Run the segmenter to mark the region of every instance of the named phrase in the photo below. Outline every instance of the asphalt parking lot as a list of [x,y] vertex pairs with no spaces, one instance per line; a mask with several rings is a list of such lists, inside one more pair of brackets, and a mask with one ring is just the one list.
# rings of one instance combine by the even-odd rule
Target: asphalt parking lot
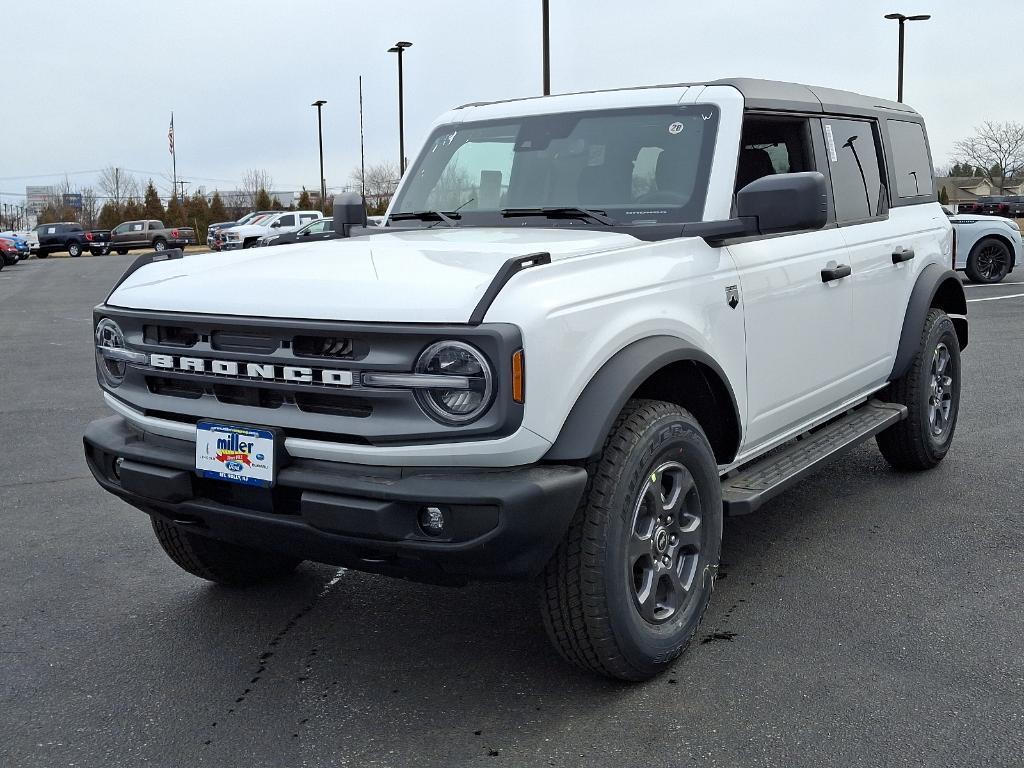
[[81,434],[89,420],[107,414],[94,381],[90,310],[135,256],[27,261],[0,272],[0,444],[4,465],[0,486],[0,766],[646,766],[1019,766],[1024,752],[1024,400],[1024,273],[997,287],[970,287],[971,342],[965,356],[962,410],[955,444],[944,465],[924,475],[891,472],[871,442],[753,516],[727,521],[720,581],[697,643],[669,674],[644,685],[628,686],[588,677],[564,665],[548,646],[529,585],[478,585],[455,591],[310,565],[275,586],[236,591],[208,585],[179,570],[161,553],[144,515],[98,489],[82,459]]

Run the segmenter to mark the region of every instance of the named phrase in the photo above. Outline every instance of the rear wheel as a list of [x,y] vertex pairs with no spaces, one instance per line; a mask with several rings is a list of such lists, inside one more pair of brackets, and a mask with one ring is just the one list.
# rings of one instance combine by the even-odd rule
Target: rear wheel
[[267,552],[224,542],[202,536],[186,530],[158,518],[154,517],[151,524],[161,546],[169,557],[182,569],[200,578],[227,585],[243,586],[282,577],[292,572],[301,561]]
[[722,531],[722,500],[716,461],[701,427],[686,410],[662,401],[636,400],[629,403],[615,423],[567,535],[546,568],[542,578],[541,612],[550,638],[562,657],[581,668],[606,676],[635,681],[650,678],[667,668],[689,645],[709,604],[719,559]]
[[1012,255],[1007,245],[1002,241],[995,238],[983,238],[972,249],[968,257],[965,271],[970,281],[977,283],[997,283],[1003,280],[1011,270]]
[[129,251],[127,250],[129,249],[117,249],[117,254],[122,255],[127,255]]
[[908,418],[877,435],[876,441],[883,456],[895,468],[906,470],[925,470],[938,465],[946,455],[952,442],[958,417],[961,382],[961,367],[959,342],[951,319],[941,309],[931,309],[927,317],[919,349],[906,373],[890,385],[888,400],[908,406]]
[[167,245],[166,239],[161,238],[156,238],[153,243],[154,250],[158,252],[166,250]]
[[47,251],[40,250],[36,252],[36,258],[41,259],[45,259],[47,258],[49,254]]
[[72,241],[67,244],[67,251],[69,255],[74,258],[80,257],[82,253],[82,247],[79,243]]

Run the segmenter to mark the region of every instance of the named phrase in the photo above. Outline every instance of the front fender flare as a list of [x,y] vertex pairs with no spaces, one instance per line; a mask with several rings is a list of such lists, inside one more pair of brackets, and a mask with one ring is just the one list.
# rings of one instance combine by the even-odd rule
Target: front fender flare
[[616,418],[633,394],[654,374],[666,366],[681,362],[695,362],[707,367],[717,375],[723,388],[728,392],[733,417],[737,426],[735,444],[729,448],[734,456],[739,444],[739,411],[735,394],[724,371],[708,354],[677,337],[667,336],[653,336],[633,342],[618,352],[597,371],[579,396],[564,423],[557,438],[544,458],[548,461],[578,461],[591,459],[599,456]]

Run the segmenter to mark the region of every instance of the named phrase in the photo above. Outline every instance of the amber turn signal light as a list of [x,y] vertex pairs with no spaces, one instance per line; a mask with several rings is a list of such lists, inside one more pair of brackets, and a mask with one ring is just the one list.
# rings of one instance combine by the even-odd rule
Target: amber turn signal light
[[518,403],[523,403],[525,398],[525,386],[524,373],[525,363],[523,350],[517,350],[512,357],[512,390],[513,400]]

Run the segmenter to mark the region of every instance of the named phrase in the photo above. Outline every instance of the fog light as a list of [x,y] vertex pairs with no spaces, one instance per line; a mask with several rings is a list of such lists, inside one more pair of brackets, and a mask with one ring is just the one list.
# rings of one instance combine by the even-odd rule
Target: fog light
[[121,467],[124,462],[124,457],[119,457],[114,460],[112,467],[112,473],[115,479],[119,481],[120,479],[120,473]]
[[443,508],[435,506],[428,506],[421,509],[419,515],[419,524],[424,533],[431,536],[440,536],[446,532],[446,525],[445,510]]

